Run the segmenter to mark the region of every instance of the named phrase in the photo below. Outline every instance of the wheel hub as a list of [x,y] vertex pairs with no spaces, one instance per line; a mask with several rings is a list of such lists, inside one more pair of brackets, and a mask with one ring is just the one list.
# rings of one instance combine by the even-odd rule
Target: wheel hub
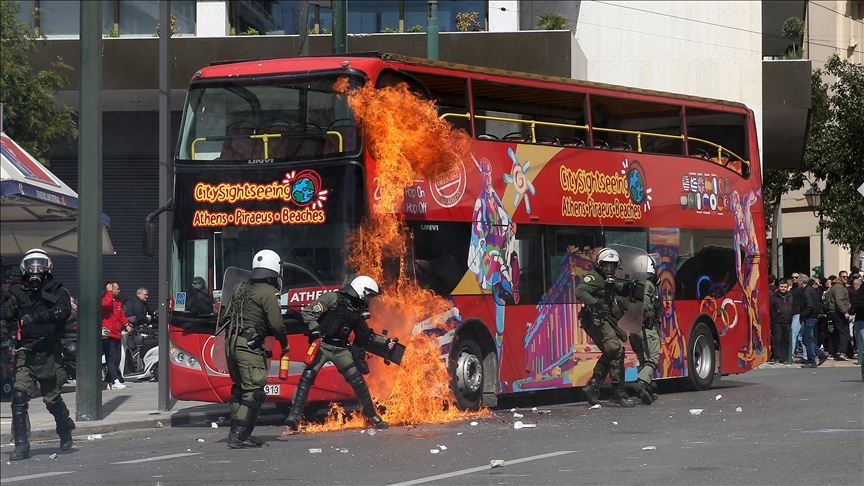
[[694,351],[694,356],[692,357],[696,374],[701,378],[707,378],[710,374],[711,370],[710,368],[712,360],[707,356],[711,351],[711,350],[707,337],[699,335],[693,347]]
[[464,350],[457,359],[455,375],[459,390],[465,395],[469,395],[479,391],[483,380],[481,360],[478,357]]

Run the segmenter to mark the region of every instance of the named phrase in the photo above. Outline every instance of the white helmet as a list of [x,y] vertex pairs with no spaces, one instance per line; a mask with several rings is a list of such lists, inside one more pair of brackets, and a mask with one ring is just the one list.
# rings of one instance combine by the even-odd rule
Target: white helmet
[[609,248],[604,248],[597,254],[596,268],[601,273],[607,276],[613,275],[620,265],[620,256],[616,250]]
[[364,303],[368,304],[371,297],[378,295],[379,291],[378,285],[371,277],[365,276],[358,276],[351,281],[350,286],[354,294],[361,299]]
[[53,267],[53,262],[44,250],[39,248],[35,248],[28,251],[24,256],[20,264],[20,268],[24,282],[34,290],[40,289],[47,279],[51,272]]
[[253,258],[251,276],[254,279],[259,279],[271,277],[278,278],[281,274],[281,259],[277,253],[272,250],[266,249],[258,252]]
[[646,276],[650,278],[654,276],[657,267],[654,259],[651,255],[645,254],[647,255],[640,255],[638,258],[638,262],[639,266],[645,269]]

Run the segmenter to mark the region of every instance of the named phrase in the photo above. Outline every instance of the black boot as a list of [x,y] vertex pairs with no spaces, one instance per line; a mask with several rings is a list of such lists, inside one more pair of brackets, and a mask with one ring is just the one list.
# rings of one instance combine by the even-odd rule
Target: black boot
[[623,386],[623,382],[618,384],[613,384],[613,390],[610,399],[611,402],[623,407],[634,407],[636,403],[626,392]]
[[316,374],[315,370],[311,368],[305,369],[297,386],[292,401],[291,409],[285,421],[285,425],[290,429],[295,432],[299,430],[299,425],[301,421],[303,412],[308,396],[311,387],[314,382]]
[[381,418],[378,414],[365,381],[359,372],[348,381],[354,390],[360,404],[363,410],[363,414],[369,423],[377,429],[385,429],[389,428],[389,424]]
[[9,456],[9,461],[14,461],[26,459],[30,458],[30,447],[27,428],[28,420],[28,400],[25,393],[14,389],[12,403],[12,426],[15,445],[15,449]]
[[237,420],[232,420],[227,442],[228,447],[235,449],[256,448],[261,447],[261,443],[257,443],[249,440],[249,436],[252,432],[246,427],[246,422],[242,422]]
[[55,429],[60,439],[60,447],[62,451],[67,451],[72,448],[73,442],[71,431],[77,427],[71,418],[65,402],[61,399],[47,406],[48,411],[54,416],[56,427]]
[[655,396],[652,392],[651,387],[649,383],[643,380],[639,379],[636,383],[637,396],[641,399],[643,403],[647,405],[651,405],[655,400]]
[[584,387],[582,389],[586,396],[590,405],[594,406],[600,404],[599,391],[603,376],[596,372],[592,377],[588,384]]

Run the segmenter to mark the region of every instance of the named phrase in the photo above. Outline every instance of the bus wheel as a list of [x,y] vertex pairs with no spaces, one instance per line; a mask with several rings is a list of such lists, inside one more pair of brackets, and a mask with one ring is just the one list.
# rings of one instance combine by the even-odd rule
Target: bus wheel
[[706,324],[700,322],[694,328],[691,334],[688,346],[689,350],[688,357],[688,372],[692,386],[697,390],[706,390],[711,388],[713,381],[716,368],[715,358],[716,360],[715,347],[713,337]]
[[465,338],[457,341],[455,350],[451,355],[450,365],[451,383],[451,388],[455,397],[457,408],[461,410],[478,410],[481,403],[484,379],[481,349],[473,339]]

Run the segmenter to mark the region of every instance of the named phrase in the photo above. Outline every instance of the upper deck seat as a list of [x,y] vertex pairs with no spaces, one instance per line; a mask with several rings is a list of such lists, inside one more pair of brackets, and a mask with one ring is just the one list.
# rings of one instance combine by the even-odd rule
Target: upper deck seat
[[243,120],[229,125],[225,132],[225,136],[230,138],[224,141],[219,159],[226,160],[247,160],[254,158],[255,142],[250,136],[255,134],[255,126],[250,120]]
[[[268,139],[268,158],[283,158],[302,157],[319,155],[323,152],[325,141],[325,132],[319,127],[311,125],[292,124],[283,120],[274,120],[264,123],[259,131],[260,134],[277,134],[281,136]],[[260,159],[264,157],[263,141],[255,146]]]

